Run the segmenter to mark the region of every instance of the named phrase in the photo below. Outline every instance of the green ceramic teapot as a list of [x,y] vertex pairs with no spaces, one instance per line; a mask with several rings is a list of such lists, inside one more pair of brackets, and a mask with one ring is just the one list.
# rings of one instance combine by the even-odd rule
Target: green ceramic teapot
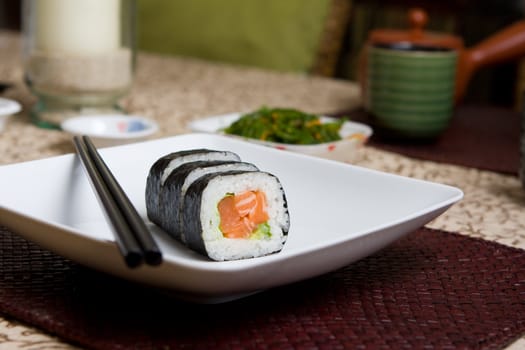
[[422,9],[411,9],[408,16],[410,27],[407,31],[380,29],[371,31],[367,42],[361,54],[359,77],[362,89],[364,107],[370,112],[375,127],[380,133],[407,138],[432,138],[438,136],[448,125],[453,113],[453,107],[463,96],[473,74],[482,67],[515,59],[525,55],[525,21],[519,21],[490,37],[472,48],[465,48],[462,39],[454,35],[425,31],[424,28],[427,22],[427,15]]

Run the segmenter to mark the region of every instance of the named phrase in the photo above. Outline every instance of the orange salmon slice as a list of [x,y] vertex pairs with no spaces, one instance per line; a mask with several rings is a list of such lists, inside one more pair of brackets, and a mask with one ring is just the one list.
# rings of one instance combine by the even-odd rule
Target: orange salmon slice
[[249,238],[252,233],[257,226],[267,221],[269,217],[266,210],[266,197],[264,193],[260,191],[246,191],[241,193],[232,195],[228,195],[221,200],[218,205],[218,209],[220,217],[220,223],[219,227],[226,238]]

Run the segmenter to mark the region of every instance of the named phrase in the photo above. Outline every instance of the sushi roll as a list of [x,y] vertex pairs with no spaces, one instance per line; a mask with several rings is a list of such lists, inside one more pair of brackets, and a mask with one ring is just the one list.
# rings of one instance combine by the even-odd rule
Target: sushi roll
[[201,176],[190,185],[185,193],[182,212],[182,225],[185,237],[185,244],[192,249],[214,260],[220,261],[242,259],[263,256],[280,251],[286,241],[290,223],[285,193],[277,177],[266,172],[258,171],[230,171],[212,173]]
[[150,169],[146,182],[146,206],[148,218],[153,222],[160,225],[160,218],[156,215],[159,211],[157,209],[159,205],[158,201],[162,186],[165,181],[171,172],[184,163],[202,160],[212,161],[216,160],[235,161],[240,161],[240,157],[236,154],[232,152],[203,149],[197,149],[193,150],[187,150],[174,152],[162,157],[155,162]]
[[159,194],[158,207],[159,212],[158,214],[161,224],[165,231],[175,238],[180,241],[185,242],[185,237],[181,225],[183,199],[188,188],[192,183],[202,176],[212,173],[237,170],[250,171],[257,171],[258,169],[254,164],[234,161],[196,161],[186,163],[181,165],[172,171],[165,181]]

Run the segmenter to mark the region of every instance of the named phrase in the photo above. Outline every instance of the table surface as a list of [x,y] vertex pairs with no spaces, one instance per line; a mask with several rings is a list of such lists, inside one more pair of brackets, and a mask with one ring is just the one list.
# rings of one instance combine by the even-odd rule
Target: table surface
[[[155,137],[164,137],[189,132],[186,126],[189,121],[207,116],[231,112],[252,110],[263,105],[293,107],[316,113],[334,113],[359,106],[359,88],[352,82],[294,74],[273,72],[177,57],[169,57],[139,52],[135,82],[130,92],[122,101],[123,107],[131,113],[144,115],[157,121],[161,130]],[[378,170],[447,184],[461,188],[465,194],[464,199],[426,226],[495,241],[507,245],[525,249],[525,194],[517,177],[449,164],[414,159],[368,146],[361,149],[356,165]],[[20,40],[16,33],[0,32],[0,81],[12,83],[14,87],[4,92],[3,97],[16,99],[22,103],[23,111],[10,119],[0,138],[0,165],[37,159],[74,152],[70,137],[61,131],[40,129],[30,123],[28,112],[35,100],[23,83]],[[6,315],[0,315],[0,348],[41,349],[70,349],[75,347],[59,339],[10,318]],[[525,336],[512,344],[509,349],[525,348]]]

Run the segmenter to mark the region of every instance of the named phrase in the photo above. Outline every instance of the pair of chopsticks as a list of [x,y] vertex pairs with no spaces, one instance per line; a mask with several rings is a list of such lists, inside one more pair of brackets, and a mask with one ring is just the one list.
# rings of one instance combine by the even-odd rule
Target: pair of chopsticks
[[88,136],[73,136],[73,142],[81,161],[88,175],[92,185],[104,209],[108,220],[111,224],[118,247],[128,267],[133,268],[139,266],[144,262],[150,265],[159,265],[162,261],[162,254],[151,235],[144,222],[120,186],[103,160]]

